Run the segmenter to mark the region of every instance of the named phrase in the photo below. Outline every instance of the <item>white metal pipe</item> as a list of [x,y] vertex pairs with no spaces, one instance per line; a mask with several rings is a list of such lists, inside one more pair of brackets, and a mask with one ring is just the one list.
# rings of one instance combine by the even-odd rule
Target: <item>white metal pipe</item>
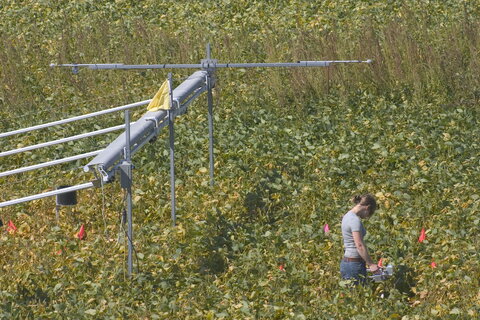
[[78,155],[55,160],[34,165],[15,169],[3,172],[0,173],[0,177],[3,177],[11,175],[30,171],[51,166],[63,163],[65,163],[94,156],[98,154],[104,150],[105,149],[101,149],[99,150],[98,150]]
[[74,117],[52,122],[38,125],[26,128],[16,130],[3,133],[0,133],[0,138],[6,137],[17,134],[30,132],[31,131],[42,129],[54,126],[68,123],[93,117],[106,114],[124,110],[126,109],[133,108],[138,106],[145,105],[151,102],[151,99],[138,102],[117,107],[96,112]]
[[132,201],[132,190],[131,186],[132,182],[132,165],[131,161],[130,140],[130,115],[129,110],[125,110],[125,131],[126,145],[124,155],[125,153],[125,161],[128,168],[128,180],[129,180],[126,184],[126,190],[127,194],[126,198],[127,206],[127,220],[128,250],[128,255],[127,262],[128,272],[129,278],[132,274],[133,266],[133,232]]
[[7,201],[3,202],[0,203],[0,208],[8,206],[39,199],[56,195],[84,189],[90,188],[94,186],[93,182],[90,182],[70,187],[64,188],[43,193],[25,197]]
[[279,62],[277,63],[217,63],[215,62],[211,63],[207,62],[198,64],[164,64],[142,65],[109,64],[61,64],[59,65],[51,64],[50,67],[71,67],[75,68],[82,67],[87,67],[90,69],[176,69],[219,68],[245,68],[268,67],[326,67],[332,64],[355,63],[370,63],[373,61],[369,59],[370,60],[339,60],[317,61],[302,61],[286,63]]
[[[213,186],[214,184],[214,140],[213,131],[214,127],[213,112],[213,104],[212,81],[212,75],[208,74],[207,77],[207,86],[208,92],[207,90],[208,118],[209,144],[209,153],[210,185]],[[209,45],[207,48],[207,52],[209,52]]]
[[41,148],[50,146],[63,143],[77,140],[98,135],[111,132],[122,129],[126,126],[124,124],[120,125],[99,130],[82,134],[47,142],[29,146],[21,148],[11,150],[0,153],[0,157],[2,157],[20,153]]

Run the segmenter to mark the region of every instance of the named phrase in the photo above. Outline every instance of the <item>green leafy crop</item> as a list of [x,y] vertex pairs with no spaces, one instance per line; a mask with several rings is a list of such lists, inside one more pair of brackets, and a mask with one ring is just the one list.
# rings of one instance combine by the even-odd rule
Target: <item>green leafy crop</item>
[[[55,204],[52,198],[0,209],[3,225],[0,229],[0,319],[124,319],[463,319],[480,317],[479,255],[480,147],[479,108],[480,94],[479,1],[256,1],[252,0],[232,1],[23,1],[3,0],[0,7],[0,133],[150,98],[165,79],[167,71],[94,71],[85,69],[75,76],[66,70],[49,68],[50,63],[198,63],[204,56],[205,44],[211,42],[213,57],[222,62],[285,62],[302,60],[373,59],[373,65],[349,65],[320,69],[218,70],[215,91],[215,187],[209,187],[207,103],[203,95],[175,122],[178,226],[170,225],[168,132],[163,132],[134,156],[134,208],[135,270],[132,280],[126,277],[126,240],[120,224],[124,195],[117,182],[78,193],[79,204],[69,209],[62,208],[58,224],[55,219]],[[342,253],[340,222],[353,194],[374,193],[380,206],[374,217],[365,223],[368,233],[366,240],[373,257],[395,265],[396,276],[384,282],[355,290],[339,278],[339,264]],[[86,163],[80,161],[39,171],[1,178],[0,202],[49,190],[57,186],[88,181],[94,178],[80,168]],[[0,172],[105,147],[118,134],[112,134],[0,159]],[[120,114],[0,140],[0,150],[4,151],[123,123]],[[177,86],[192,70],[174,71],[174,81]],[[83,223],[87,237],[81,241],[75,235]],[[6,231],[9,220],[16,224],[16,232]],[[426,230],[426,241],[418,242],[421,228]],[[138,119],[146,110],[136,109],[131,116]]]

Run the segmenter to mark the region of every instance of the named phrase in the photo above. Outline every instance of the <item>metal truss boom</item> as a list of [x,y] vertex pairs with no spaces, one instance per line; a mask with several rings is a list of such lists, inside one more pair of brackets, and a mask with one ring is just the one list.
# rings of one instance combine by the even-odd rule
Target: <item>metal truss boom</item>
[[143,64],[135,65],[128,65],[120,63],[116,64],[51,64],[50,67],[71,67],[75,74],[77,73],[80,67],[84,67],[96,70],[108,70],[115,69],[124,70],[147,69],[198,69],[221,68],[254,68],[277,67],[284,67],[288,68],[295,67],[327,67],[331,65],[338,64],[363,63],[371,63],[373,60],[338,60],[316,61],[279,62],[267,63],[217,63],[217,60],[212,60],[208,59],[199,64],[157,64],[147,65]]

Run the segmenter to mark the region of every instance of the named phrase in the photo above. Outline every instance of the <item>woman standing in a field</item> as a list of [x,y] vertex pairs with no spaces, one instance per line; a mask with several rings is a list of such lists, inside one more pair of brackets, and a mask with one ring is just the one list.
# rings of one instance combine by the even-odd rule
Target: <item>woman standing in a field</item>
[[366,232],[361,220],[370,218],[374,213],[377,207],[375,198],[369,194],[364,195],[357,195],[352,200],[354,206],[343,216],[342,223],[342,233],[345,251],[344,256],[340,265],[340,271],[343,279],[353,279],[356,285],[358,282],[365,283],[367,272],[366,264],[373,273],[377,272],[379,268],[372,260],[368,252],[368,249],[363,240]]

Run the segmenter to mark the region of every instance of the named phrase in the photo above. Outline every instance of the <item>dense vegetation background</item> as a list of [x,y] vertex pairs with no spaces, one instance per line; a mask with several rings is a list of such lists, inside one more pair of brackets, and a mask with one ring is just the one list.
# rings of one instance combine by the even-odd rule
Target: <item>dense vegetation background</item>
[[[206,42],[212,43],[214,57],[223,62],[264,62],[343,59],[374,59],[373,65],[349,65],[307,70],[218,70],[215,92],[216,186],[208,187],[208,138],[205,97],[199,99],[176,124],[178,226],[172,228],[170,220],[167,134],[134,156],[135,277],[126,279],[124,237],[118,222],[124,205],[122,191],[116,183],[79,193],[79,204],[72,210],[63,210],[58,225],[55,221],[54,198],[0,209],[0,219],[14,222],[19,230],[10,234],[3,226],[0,238],[0,318],[25,318],[264,319],[383,319],[478,318],[480,313],[479,171],[480,29],[480,1],[337,1],[218,1],[25,1],[3,0],[0,4],[0,132],[7,131],[151,98],[169,71],[81,71],[79,75],[48,67],[50,63],[197,63],[203,58]],[[372,257],[397,266],[397,276],[387,282],[353,290],[339,279],[339,261],[342,254],[340,219],[348,208],[351,195],[368,192],[376,195],[381,208],[366,225]],[[78,163],[1,179],[0,201],[42,192],[63,184],[75,184],[91,180]],[[97,149],[111,142],[117,133],[1,159],[0,171]],[[0,140],[2,151],[122,123],[120,115]],[[81,223],[86,225],[87,239],[80,241],[74,237]],[[174,71],[176,84],[192,71]],[[421,228],[427,229],[427,241],[417,241]],[[326,223],[332,228],[329,234],[322,232]]]

